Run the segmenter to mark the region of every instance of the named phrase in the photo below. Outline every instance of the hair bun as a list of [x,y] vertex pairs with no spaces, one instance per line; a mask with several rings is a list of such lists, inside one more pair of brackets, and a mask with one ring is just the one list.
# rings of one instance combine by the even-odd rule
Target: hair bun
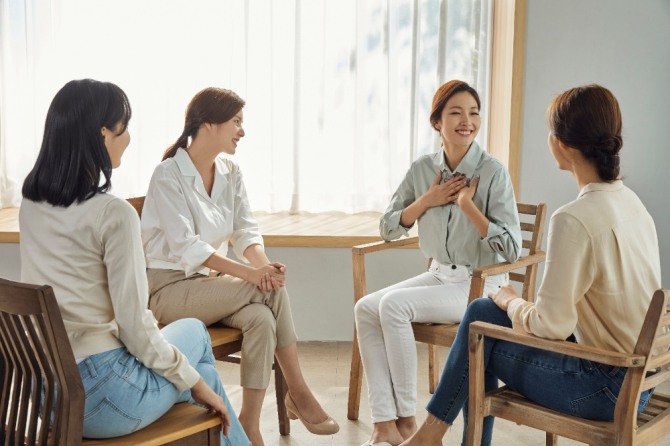
[[619,152],[622,147],[623,143],[621,136],[617,135],[611,135],[603,138],[598,141],[593,147],[596,151],[601,151],[606,153],[610,155],[615,155]]

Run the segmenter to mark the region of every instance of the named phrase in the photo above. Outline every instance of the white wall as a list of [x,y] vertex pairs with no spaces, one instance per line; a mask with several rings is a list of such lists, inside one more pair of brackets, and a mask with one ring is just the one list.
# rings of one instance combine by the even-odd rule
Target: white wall
[[[546,201],[550,212],[576,197],[578,190],[570,174],[558,171],[546,145],[545,110],[552,98],[565,89],[585,83],[596,82],[610,88],[620,101],[624,122],[624,148],[622,154],[622,172],[626,183],[638,193],[655,219],[660,239],[664,286],[670,287],[670,201],[668,184],[661,179],[670,177],[670,146],[667,142],[670,110],[670,0],[528,0],[528,12],[520,200],[531,202]],[[269,248],[269,257],[288,265],[288,285],[297,333],[302,340],[351,340],[353,329],[353,289],[351,269],[351,253],[349,249]],[[417,250],[401,250],[397,252],[373,255],[376,260],[368,262],[369,273],[368,288],[373,290],[425,270],[425,262]],[[0,277],[19,279],[18,245],[0,244]]]

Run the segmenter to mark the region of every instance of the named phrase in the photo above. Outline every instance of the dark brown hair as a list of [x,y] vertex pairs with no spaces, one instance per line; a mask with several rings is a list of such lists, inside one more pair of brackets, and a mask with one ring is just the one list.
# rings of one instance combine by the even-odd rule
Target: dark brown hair
[[470,86],[465,82],[458,80],[452,80],[439,87],[434,96],[432,104],[432,110],[430,116],[430,122],[432,127],[437,130],[436,126],[440,119],[442,112],[446,105],[449,99],[458,93],[467,92],[473,96],[477,104],[478,108],[481,108],[481,104],[479,96],[476,90]]
[[179,148],[186,148],[188,143],[188,138],[195,138],[201,125],[206,123],[219,124],[229,121],[244,107],[245,103],[237,94],[230,90],[219,88],[210,87],[202,90],[196,94],[190,102],[186,111],[184,128],[182,133],[175,143],[170,146],[165,152],[163,156],[163,160],[173,157]]
[[622,119],[618,102],[612,93],[607,89],[599,85],[592,84],[570,89],[558,95],[550,105],[547,113],[548,119],[548,124],[553,135],[566,145],[579,151],[596,166],[600,178],[604,181],[610,182],[619,178],[620,164],[619,152],[623,144],[621,135],[622,127]]

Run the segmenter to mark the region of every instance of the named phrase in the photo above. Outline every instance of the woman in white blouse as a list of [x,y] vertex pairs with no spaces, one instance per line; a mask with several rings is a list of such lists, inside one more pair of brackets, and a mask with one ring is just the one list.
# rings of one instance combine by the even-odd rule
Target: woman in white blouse
[[[245,134],[242,126],[244,101],[232,91],[218,88],[206,88],[195,95],[188,106],[183,132],[176,142],[166,150],[162,162],[154,171],[145,201],[142,217],[142,235],[147,262],[150,291],[150,307],[160,322],[166,324],[183,317],[196,317],[208,325],[221,321],[244,332],[241,367],[241,384],[243,388],[243,404],[238,417],[254,446],[263,445],[259,427],[261,409],[275,355],[284,373],[289,389],[285,403],[291,418],[299,418],[310,432],[321,435],[333,434],[339,430],[337,423],[325,412],[307,386],[299,366],[295,332],[287,293],[284,286],[286,266],[269,260],[264,250],[263,241],[251,212],[240,170],[235,163],[218,155],[222,153],[233,155],[239,142]],[[229,242],[238,258],[250,264],[241,263],[226,257]]]

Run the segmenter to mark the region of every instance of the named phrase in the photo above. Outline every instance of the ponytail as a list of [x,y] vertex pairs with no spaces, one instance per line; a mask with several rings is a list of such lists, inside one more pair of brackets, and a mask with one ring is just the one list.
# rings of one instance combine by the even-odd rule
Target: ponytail
[[195,95],[190,102],[187,108],[184,129],[180,137],[164,152],[162,160],[165,160],[174,156],[179,148],[188,149],[188,138],[195,139],[201,125],[207,123],[220,124],[226,122],[231,119],[244,107],[245,103],[238,95],[230,90],[211,87],[202,90]]

